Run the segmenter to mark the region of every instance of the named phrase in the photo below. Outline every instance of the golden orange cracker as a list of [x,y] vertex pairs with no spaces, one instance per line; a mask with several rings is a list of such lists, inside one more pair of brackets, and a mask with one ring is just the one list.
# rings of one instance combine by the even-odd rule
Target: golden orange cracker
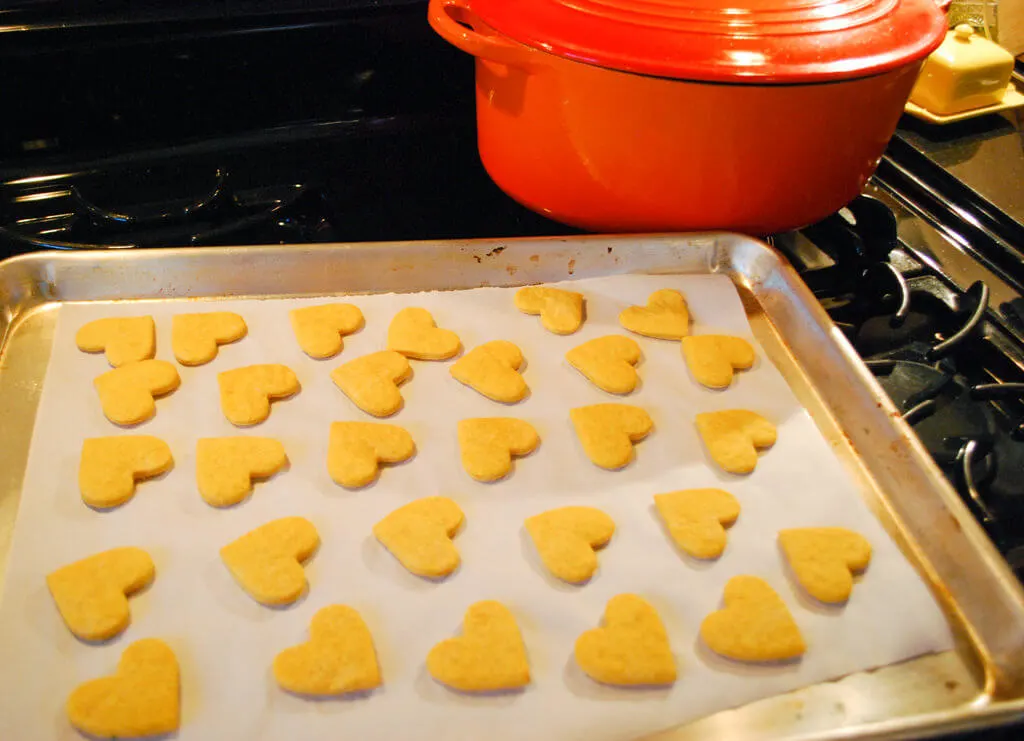
[[428,654],[426,662],[429,673],[438,681],[454,689],[466,692],[484,692],[513,689],[524,686],[530,682],[530,671],[525,647],[515,618],[508,608],[496,601],[482,601],[471,605],[465,614],[461,636],[444,640],[434,646]]
[[180,678],[177,660],[172,650],[163,640],[148,638],[133,642],[123,652],[114,675],[92,680],[78,686],[71,694],[66,703],[67,716],[74,727],[89,736],[99,738],[138,738],[163,735],[176,731],[180,724]]
[[575,644],[574,657],[581,669],[594,680],[607,684],[625,686],[670,684],[675,681],[677,674],[676,664],[665,628],[657,612],[647,601],[634,594],[618,594],[607,603],[602,627],[591,629],[580,635]]
[[147,552],[137,547],[119,547],[96,554],[57,569],[46,577],[47,586],[65,623],[74,635],[84,640],[96,641],[108,639],[122,632],[131,621],[127,596],[136,592],[152,582],[156,571],[153,562]]
[[353,608],[343,605],[331,605],[317,610],[310,623],[310,637],[307,642],[285,649],[276,656],[273,663],[273,672],[278,685],[291,692],[312,696],[335,696],[372,689],[381,685],[381,675],[371,633],[359,613]]
[[265,605],[281,605],[293,603],[303,592],[307,583],[302,563],[310,557],[319,545],[319,537],[315,527],[309,520],[301,517],[285,517],[270,522],[253,530],[221,548],[221,558],[239,585],[257,601]]
[[373,527],[373,534],[404,567],[413,574],[430,578],[438,578],[446,576],[456,569],[460,562],[460,555],[451,540],[464,520],[461,508],[451,499],[439,496],[432,496],[413,501],[393,511]]

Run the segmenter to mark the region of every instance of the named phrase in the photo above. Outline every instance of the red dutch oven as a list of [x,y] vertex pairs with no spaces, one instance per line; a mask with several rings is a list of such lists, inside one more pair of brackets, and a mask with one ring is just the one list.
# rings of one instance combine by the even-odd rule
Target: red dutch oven
[[764,234],[800,227],[825,217],[855,198],[872,174],[895,127],[924,58],[941,43],[948,25],[943,12],[951,0],[430,0],[429,19],[434,29],[451,43],[476,57],[476,95],[479,152],[489,175],[506,193],[527,207],[566,224],[602,232],[725,229]]

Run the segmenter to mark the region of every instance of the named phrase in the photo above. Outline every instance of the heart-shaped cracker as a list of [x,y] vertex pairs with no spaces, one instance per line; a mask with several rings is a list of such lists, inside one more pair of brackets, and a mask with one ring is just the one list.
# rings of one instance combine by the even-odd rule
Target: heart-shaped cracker
[[496,601],[481,601],[470,606],[464,615],[462,636],[444,640],[434,646],[428,654],[426,662],[428,671],[435,679],[451,688],[466,692],[483,692],[513,689],[524,686],[530,682],[530,671],[524,643],[514,616],[508,608]]
[[686,300],[680,292],[672,289],[663,289],[654,292],[648,297],[647,306],[631,306],[621,312],[619,319],[623,327],[632,332],[650,337],[675,340],[683,338],[689,334],[690,316]]
[[610,599],[605,608],[603,627],[588,630],[578,637],[574,651],[576,662],[584,672],[596,681],[612,685],[662,685],[674,683],[677,675],[675,661],[664,625],[655,609],[641,597],[631,594],[619,594]]
[[126,435],[98,438],[89,438],[83,442],[78,475],[79,487],[83,501],[90,506],[100,508],[110,508],[124,503],[134,495],[137,481],[156,476],[170,469],[173,465],[173,459],[170,449],[165,442],[156,437],[145,435]]
[[759,414],[746,410],[725,410],[716,412],[702,413],[697,415],[695,421],[699,433],[710,455],[717,465],[727,472],[735,474],[747,474],[755,469],[758,459],[757,449],[770,447],[776,442],[777,434],[775,426]]
[[411,458],[415,452],[415,444],[410,434],[403,428],[395,425],[367,422],[334,422],[331,426],[327,460],[329,474],[336,483],[347,488],[359,488],[375,481],[378,477],[381,463],[398,463]]
[[720,655],[740,661],[755,662],[776,661],[794,658],[804,654],[806,647],[802,635],[787,606],[767,582],[757,577],[744,575],[734,577],[725,585],[722,609],[708,615],[701,624],[700,634],[706,645]]
[[425,360],[441,360],[450,358],[457,354],[461,346],[459,337],[452,331],[438,328],[431,314],[425,308],[409,307],[397,312],[388,329],[387,348],[410,358]]
[[265,605],[281,605],[293,603],[302,593],[306,586],[306,579],[302,563],[310,557],[319,545],[319,536],[313,524],[303,517],[285,517],[270,522],[253,530],[221,548],[220,555],[229,570],[241,587],[257,601]]
[[288,462],[283,444],[277,440],[264,437],[234,436],[230,437],[198,439],[196,446],[196,476],[199,493],[208,504],[217,507],[227,507],[242,501],[253,491],[253,479],[265,479],[275,474]]
[[66,711],[71,724],[81,732],[97,738],[138,738],[171,733],[180,727],[180,678],[177,660],[171,648],[164,641],[154,638],[135,641],[123,652],[114,675],[92,680],[78,686],[69,697],[66,704]]
[[282,688],[295,693],[313,696],[334,696],[373,689],[381,684],[381,676],[371,633],[359,613],[353,608],[343,605],[331,605],[321,609],[312,617],[309,641],[286,649],[274,657],[273,668],[275,679]]
[[528,392],[528,386],[518,371],[523,361],[523,355],[516,345],[508,341],[498,340],[485,343],[475,348],[454,363],[450,368],[451,375],[457,380],[493,400],[506,403],[512,403],[522,400]]
[[360,409],[376,417],[386,417],[392,415],[402,407],[403,401],[398,385],[411,376],[411,367],[405,356],[392,350],[385,350],[359,357],[340,366],[331,373],[331,378],[339,389]]
[[859,573],[868,567],[872,553],[871,544],[860,534],[842,527],[821,527],[815,528],[787,529],[780,531],[778,537],[779,543],[796,579],[811,596],[823,602],[835,604],[847,601],[853,588],[852,573]]
[[562,335],[572,334],[579,329],[583,322],[584,295],[580,293],[554,288],[532,286],[520,289],[515,295],[515,305],[523,314],[540,315],[542,325],[551,332]]
[[308,356],[318,360],[335,356],[343,349],[343,336],[356,332],[363,325],[364,319],[361,309],[351,304],[334,303],[293,309],[290,313],[290,319],[293,330],[299,345]]
[[540,439],[536,429],[528,422],[516,418],[497,417],[493,418],[474,418],[462,420],[458,423],[458,437],[463,467],[474,479],[484,482],[496,481],[508,475],[512,468],[512,456],[526,456],[539,445]]
[[631,338],[614,335],[609,335],[588,341],[568,351],[565,356],[568,362],[599,388],[610,393],[627,394],[635,389],[639,377],[634,366],[641,358],[640,346]]
[[732,525],[740,514],[740,505],[732,494],[717,488],[701,488],[676,491],[654,495],[655,505],[674,543],[685,553],[700,559],[713,559],[719,557],[725,549],[727,539],[725,527]]
[[134,425],[150,419],[156,412],[154,398],[171,393],[180,386],[180,378],[174,365],[164,360],[143,360],[115,368],[95,378],[94,382],[104,414],[111,422],[121,425]]
[[582,506],[566,506],[526,518],[525,526],[531,537],[545,566],[554,576],[567,582],[577,584],[589,580],[597,568],[598,562],[595,550],[607,545],[615,530],[614,521],[605,513],[597,508]]
[[76,344],[80,350],[92,353],[105,351],[106,357],[111,366],[116,367],[153,358],[156,350],[155,325],[152,316],[106,318],[92,321],[82,326],[76,334]]
[[180,364],[188,366],[198,366],[212,361],[218,355],[218,346],[240,340],[247,334],[247,326],[242,316],[233,312],[208,312],[175,315],[172,320],[172,348],[175,356]]
[[622,468],[633,459],[634,443],[646,437],[653,428],[653,422],[647,412],[641,408],[624,404],[606,403],[570,409],[570,417],[584,450],[593,463],[603,468],[611,470]]
[[378,522],[373,528],[373,534],[406,569],[416,575],[431,578],[441,578],[451,573],[460,564],[460,556],[452,541],[464,518],[462,510],[453,500],[440,496],[431,496],[411,502],[395,510]]
[[155,567],[148,553],[137,547],[120,547],[99,553],[57,569],[46,577],[48,587],[59,611],[70,631],[80,639],[94,641],[105,640],[122,632],[131,621],[127,596],[143,588],[154,579]]
[[724,335],[700,335],[685,337],[681,341],[682,354],[694,379],[703,385],[712,388],[727,388],[732,382],[735,369],[742,370],[749,369],[753,364],[756,356],[752,345],[742,338]]
[[218,378],[222,411],[227,419],[236,426],[249,426],[261,423],[269,417],[271,409],[271,401],[292,396],[299,391],[300,385],[297,377],[291,369],[282,364],[260,364],[237,368],[219,373]]

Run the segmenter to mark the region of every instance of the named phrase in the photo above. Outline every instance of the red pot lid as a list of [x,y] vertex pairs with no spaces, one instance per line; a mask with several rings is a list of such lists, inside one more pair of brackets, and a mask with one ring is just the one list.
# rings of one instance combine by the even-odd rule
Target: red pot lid
[[872,75],[924,58],[942,42],[948,25],[940,6],[948,6],[950,0],[472,0],[472,11],[495,30],[524,45],[588,64],[643,74],[691,80],[780,83],[818,82]]

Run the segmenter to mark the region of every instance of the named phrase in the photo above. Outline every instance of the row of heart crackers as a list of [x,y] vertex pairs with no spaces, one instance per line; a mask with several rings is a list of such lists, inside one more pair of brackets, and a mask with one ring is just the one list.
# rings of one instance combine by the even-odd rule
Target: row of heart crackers
[[[83,442],[78,473],[79,488],[83,501],[93,508],[106,509],[121,505],[133,497],[139,482],[164,474],[175,465],[171,449],[162,439],[151,435],[120,435],[87,439]],[[196,443],[196,481],[200,495],[210,506],[225,507],[240,503],[252,493],[254,479],[265,479],[279,472],[288,461],[284,445],[274,438],[250,436],[200,438]],[[403,462],[415,456],[416,445],[408,430],[393,424],[347,421],[331,423],[327,456],[327,472],[336,483],[349,489],[367,486],[378,478],[382,465]],[[511,474],[513,457],[527,455],[537,448],[541,440],[534,426],[520,418],[469,418],[458,422],[457,433],[463,467],[476,481],[497,481]],[[596,465],[613,471],[632,461],[634,443],[648,435],[654,424],[642,408],[620,404],[599,404],[570,409],[570,416],[584,451]],[[775,427],[755,413],[740,409],[697,414],[696,425],[713,459],[725,470],[743,474],[754,469],[757,461],[756,449],[775,442]]]

